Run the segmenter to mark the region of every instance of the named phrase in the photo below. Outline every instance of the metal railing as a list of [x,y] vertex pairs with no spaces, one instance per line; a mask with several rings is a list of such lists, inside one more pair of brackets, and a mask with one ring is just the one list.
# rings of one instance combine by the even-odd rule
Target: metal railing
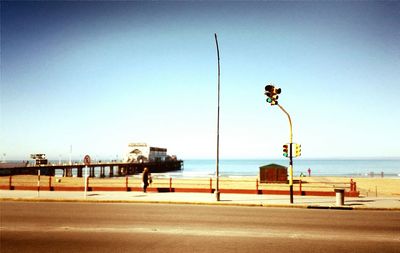
[[[4,176],[0,178],[0,189],[7,190],[39,190],[62,191],[83,190],[85,183],[84,178],[80,178],[45,176]],[[260,183],[258,178],[219,178],[219,186],[221,193],[243,193],[266,194],[288,194],[287,183]],[[214,192],[216,188],[216,181],[211,178],[161,178],[153,177],[153,182],[148,189],[150,191],[165,192]],[[294,191],[296,195],[333,195],[335,188],[343,188],[347,192],[357,195],[357,185],[353,180],[332,182],[333,181],[309,181],[301,179],[294,181]],[[127,176],[125,177],[103,178],[87,178],[87,190],[90,191],[140,191],[142,188],[142,180],[140,176]]]

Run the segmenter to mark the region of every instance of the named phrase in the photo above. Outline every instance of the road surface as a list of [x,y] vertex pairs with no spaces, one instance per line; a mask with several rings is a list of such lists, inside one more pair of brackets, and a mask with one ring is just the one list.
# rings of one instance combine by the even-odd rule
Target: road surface
[[400,252],[400,212],[390,211],[319,210],[289,208],[236,207],[218,206],[111,203],[26,202],[1,202],[1,252],[117,252],[244,252],[371,252]]

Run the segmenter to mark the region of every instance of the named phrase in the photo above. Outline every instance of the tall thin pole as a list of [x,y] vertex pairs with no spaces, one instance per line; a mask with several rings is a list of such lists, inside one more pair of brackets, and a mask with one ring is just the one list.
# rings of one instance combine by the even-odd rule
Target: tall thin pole
[[215,32],[215,39],[217,52],[218,66],[218,99],[217,118],[217,149],[216,168],[216,189],[215,193],[216,199],[218,202],[220,200],[219,183],[219,139],[220,111],[220,62],[219,49],[217,37],[217,35]]
[[85,164],[84,175],[84,198],[87,199],[87,180],[88,176],[87,174],[88,170],[88,166],[86,165]]
[[39,198],[40,196],[40,177],[41,173],[40,175],[41,171],[40,173],[40,168],[38,168],[38,172],[37,185],[37,194]]

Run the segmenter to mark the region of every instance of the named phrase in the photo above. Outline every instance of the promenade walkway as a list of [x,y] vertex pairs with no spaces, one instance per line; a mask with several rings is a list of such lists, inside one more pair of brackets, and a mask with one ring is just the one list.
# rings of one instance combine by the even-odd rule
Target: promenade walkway
[[136,192],[119,192],[105,191],[87,192],[86,197],[84,192],[76,191],[43,191],[5,190],[0,190],[0,201],[77,201],[100,202],[115,202],[138,203],[162,203],[185,204],[222,205],[254,206],[275,207],[317,208],[350,209],[379,210],[395,210],[400,211],[400,197],[345,197],[345,205],[340,207],[335,205],[336,201],[335,197],[298,196],[294,196],[294,204],[290,204],[289,196],[285,195],[268,195],[246,194],[221,194],[220,201],[216,201],[214,194],[208,193],[174,193],[168,192],[164,193],[152,192],[148,193]]

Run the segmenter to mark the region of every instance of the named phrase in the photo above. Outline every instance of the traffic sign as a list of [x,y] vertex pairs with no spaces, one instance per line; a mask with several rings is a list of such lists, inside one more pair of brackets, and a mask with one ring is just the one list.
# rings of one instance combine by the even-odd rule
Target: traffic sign
[[83,160],[83,161],[86,166],[90,165],[91,161],[91,159],[89,155],[85,155],[84,159]]

